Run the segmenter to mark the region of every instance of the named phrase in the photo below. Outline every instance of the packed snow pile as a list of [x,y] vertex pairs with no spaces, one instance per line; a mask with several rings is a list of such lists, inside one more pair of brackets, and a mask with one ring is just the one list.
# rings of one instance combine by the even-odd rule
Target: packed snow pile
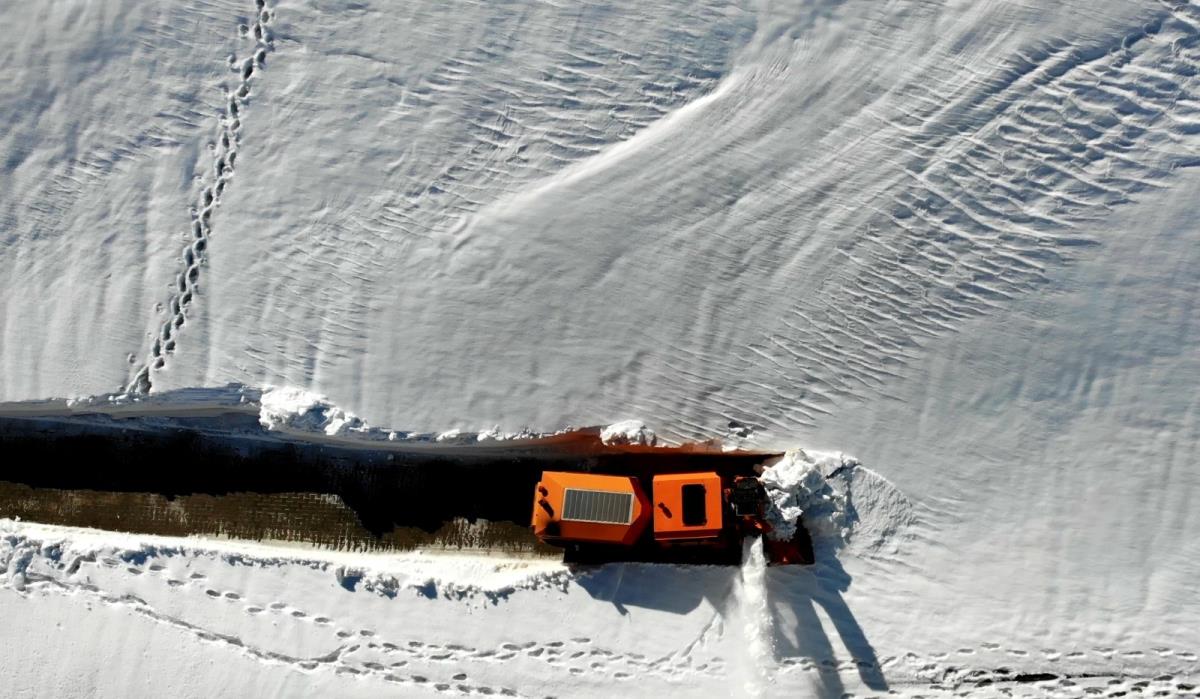
[[834,490],[830,477],[836,473],[840,474],[857,465],[857,461],[842,454],[811,452],[797,449],[789,451],[777,462],[766,469],[761,478],[770,500],[767,517],[774,529],[769,535],[776,539],[789,539],[794,535],[799,518],[803,515],[812,536],[843,538],[847,536],[846,494]]
[[604,427],[601,431],[601,441],[606,445],[631,445],[654,446],[659,442],[656,434],[646,426],[644,422],[637,420],[626,420]]
[[890,538],[913,519],[911,503],[893,484],[861,465],[857,459],[839,452],[823,452],[792,449],[764,471],[761,478],[770,501],[766,517],[774,529],[768,536],[780,540],[792,538],[800,518],[814,540],[828,542],[839,548],[854,541],[860,550],[873,550]]
[[294,430],[323,433],[330,436],[344,436],[351,433],[366,433],[371,429],[363,420],[328,401],[322,396],[302,389],[290,387],[268,387],[263,391],[260,402],[260,425],[269,430]]

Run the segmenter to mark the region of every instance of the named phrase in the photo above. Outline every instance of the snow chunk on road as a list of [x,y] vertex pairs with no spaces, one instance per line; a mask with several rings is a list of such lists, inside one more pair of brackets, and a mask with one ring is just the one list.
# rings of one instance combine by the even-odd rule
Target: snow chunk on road
[[369,427],[363,420],[328,401],[325,397],[302,389],[291,387],[269,387],[263,391],[260,402],[260,425],[269,430],[296,430],[308,432],[318,431],[330,436],[343,436],[352,432],[369,432]]
[[607,426],[601,430],[601,441],[606,445],[632,445],[655,446],[658,440],[654,432],[648,428],[644,422],[637,420],[626,420]]

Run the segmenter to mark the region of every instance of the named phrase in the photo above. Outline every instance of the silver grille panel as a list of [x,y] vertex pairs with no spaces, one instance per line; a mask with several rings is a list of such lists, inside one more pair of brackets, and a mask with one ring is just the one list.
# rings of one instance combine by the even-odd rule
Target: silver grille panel
[[573,489],[567,488],[564,492],[564,504],[562,520],[612,524],[628,524],[632,521],[633,493]]

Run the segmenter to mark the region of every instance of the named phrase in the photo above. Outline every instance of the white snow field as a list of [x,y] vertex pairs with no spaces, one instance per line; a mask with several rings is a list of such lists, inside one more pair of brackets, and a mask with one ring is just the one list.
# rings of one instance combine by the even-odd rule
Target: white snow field
[[837,505],[853,526],[817,541],[824,554],[815,567],[760,569],[753,545],[742,570],[617,564],[578,574],[546,561],[367,556],[0,524],[0,670],[5,694],[47,696],[488,694],[526,696],[944,696],[1193,695],[1200,679],[1200,281],[1200,4],[1181,0],[682,2],[227,1],[142,3],[111,1],[0,4],[0,401],[239,384],[288,386],[328,397],[343,418],[401,430],[516,433],[640,420],[663,442],[741,434],[756,447],[844,450],[861,460],[864,485]]

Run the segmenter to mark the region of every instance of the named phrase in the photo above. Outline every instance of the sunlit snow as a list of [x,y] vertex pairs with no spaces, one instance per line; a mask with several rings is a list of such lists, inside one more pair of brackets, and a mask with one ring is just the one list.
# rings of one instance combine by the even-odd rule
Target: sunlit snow
[[[880,693],[1081,696],[1090,680],[1104,691],[1194,692],[1200,652],[1200,507],[1200,45],[1200,5],[1182,0],[689,2],[97,1],[0,5],[0,401],[127,394],[112,404],[212,386],[289,387],[261,394],[269,426],[342,435],[379,424],[453,442],[642,421],[663,441],[706,440],[738,432],[752,448],[790,450],[795,479],[775,491],[778,510],[828,513],[816,567],[749,570],[616,564],[585,572],[506,561],[418,565],[411,560],[331,560],[288,549],[239,553],[231,542],[164,542],[0,522],[0,588],[5,686],[56,696],[315,694],[357,696],[491,693],[520,696],[832,696]],[[840,451],[854,455],[847,493],[800,477]]]

